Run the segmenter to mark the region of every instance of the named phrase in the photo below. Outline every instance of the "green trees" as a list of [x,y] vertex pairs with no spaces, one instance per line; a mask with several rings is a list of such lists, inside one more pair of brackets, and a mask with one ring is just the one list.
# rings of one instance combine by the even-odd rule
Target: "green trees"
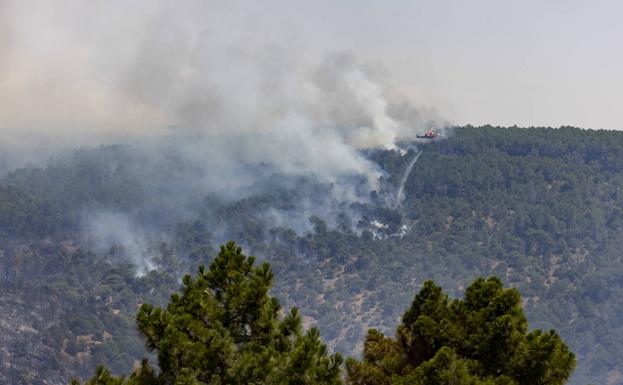
[[[328,355],[326,346],[321,343],[318,329],[313,328],[303,335],[300,316],[296,307],[283,317],[279,316],[280,307],[276,299],[267,295],[274,277],[267,262],[254,268],[254,257],[246,256],[234,242],[228,242],[207,269],[201,266],[195,278],[184,276],[181,292],[172,295],[169,305],[164,309],[145,304],[141,306],[137,316],[138,327],[145,337],[148,348],[157,352],[159,369],[156,373],[145,359],[127,379],[114,377],[102,366],[85,385],[230,384],[272,384],[287,385],[320,384],[341,384],[340,371],[342,359],[339,353]],[[524,385],[563,385],[575,367],[575,357],[555,332],[527,331],[527,322],[520,305],[521,299],[517,289],[504,289],[498,278],[479,278],[467,289],[464,300],[451,300],[431,281],[427,281],[403,317],[394,340],[373,329],[369,331],[365,342],[363,362],[351,358],[346,363],[348,385],[457,384]]]
[[321,343],[318,329],[313,328],[303,335],[300,315],[295,307],[284,317],[279,317],[280,306],[276,299],[269,297],[268,292],[272,284],[273,274],[267,262],[254,268],[254,257],[244,255],[236,243],[230,242],[222,246],[219,254],[206,270],[202,265],[195,278],[188,275],[183,278],[183,286],[180,293],[173,294],[167,308],[163,309],[146,304],[142,305],[137,316],[138,327],[146,338],[147,347],[157,352],[160,372],[156,375],[146,362],[126,380],[113,377],[106,369],[100,367],[87,385],[184,384],[339,384],[342,359],[339,354],[329,355],[326,346]]
[[[212,234],[242,240],[258,255],[269,258],[277,279],[271,293],[283,303],[296,304],[321,329],[323,339],[346,355],[356,355],[369,324],[392,336],[398,318],[408,307],[418,284],[430,278],[453,297],[477,275],[497,275],[508,285],[519,289],[526,302],[523,308],[533,327],[554,328],[580,357],[573,384],[606,383],[609,375],[619,370],[623,346],[623,266],[623,132],[538,128],[460,127],[445,139],[417,146],[423,152],[408,179],[403,204],[398,211],[385,207],[384,190],[377,191],[369,203],[346,208],[354,228],[376,219],[390,226],[385,235],[393,234],[396,226],[407,225],[408,231],[404,238],[372,239],[372,232],[360,232],[320,214],[326,206],[308,206],[327,221],[313,226],[316,232],[297,231],[288,218],[301,218],[298,202],[321,202],[331,189],[309,180],[272,175],[262,188],[253,189],[245,199],[233,200],[204,195],[205,189],[186,188],[195,168],[179,165],[179,158],[165,151],[154,166],[138,146],[89,148],[61,156],[48,164],[20,169],[0,178],[0,291],[14,291],[27,305],[13,308],[22,320],[55,304],[58,320],[53,328],[41,331],[46,338],[37,338],[37,351],[50,351],[49,361],[26,356],[24,376],[33,373],[51,383],[92,376],[95,363],[103,363],[114,373],[130,373],[133,361],[144,356],[143,340],[135,328],[136,303],[164,304],[179,283],[173,276],[196,270],[197,262],[219,250]],[[139,233],[172,241],[168,250],[175,250],[176,263],[171,263],[156,248],[153,256],[160,269],[143,277],[134,277],[132,267],[123,265],[122,283],[117,272],[123,249],[95,248],[80,233],[86,214],[100,210],[126,214]],[[372,151],[366,155],[388,173],[381,186],[395,187],[411,157],[392,151]],[[31,336],[7,325],[3,334],[14,333],[16,347],[30,346]],[[177,214],[181,199],[169,199],[181,192],[196,192]],[[18,377],[10,370],[0,372],[0,383],[14,383]],[[201,173],[217,165],[201,164]],[[272,217],[272,207],[286,216]],[[56,370],[58,380],[51,380],[49,371]],[[113,334],[113,339],[103,339],[104,332]],[[84,342],[91,333],[93,342]]]
[[365,342],[363,362],[352,359],[347,360],[348,383],[355,385],[423,384],[496,384],[519,385],[557,385],[564,384],[575,367],[575,358],[554,330],[545,333],[538,330],[527,333],[527,322],[520,305],[521,299],[517,289],[504,289],[500,280],[496,278],[479,278],[466,291],[464,300],[450,300],[434,282],[427,281],[403,317],[395,339],[389,338],[373,329],[369,331]]

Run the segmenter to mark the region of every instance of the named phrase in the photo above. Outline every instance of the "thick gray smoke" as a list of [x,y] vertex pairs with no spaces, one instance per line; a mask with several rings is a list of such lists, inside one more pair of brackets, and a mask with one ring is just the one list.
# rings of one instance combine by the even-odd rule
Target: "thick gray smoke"
[[[416,108],[395,89],[382,66],[362,61],[352,52],[331,52],[320,58],[309,58],[304,49],[304,39],[294,28],[260,12],[249,12],[242,2],[198,1],[93,1],[61,0],[53,2],[5,0],[0,3],[0,129],[5,137],[0,145],[19,150],[5,153],[1,169],[29,161],[33,143],[44,141],[48,149],[105,142],[127,142],[158,160],[164,147],[186,163],[194,165],[195,172],[176,181],[170,190],[196,194],[218,193],[234,198],[257,184],[258,175],[251,166],[261,164],[287,176],[307,176],[332,186],[334,202],[324,205],[329,210],[343,202],[365,201],[368,193],[376,188],[381,172],[360,150],[374,148],[392,149],[430,126],[442,127],[445,123],[432,108]],[[266,216],[282,223],[286,217],[277,210],[268,210]],[[305,213],[318,204],[301,201],[301,210]],[[353,177],[363,177],[365,188],[353,182]],[[97,218],[94,223],[107,223],[116,217]]]
[[205,134],[208,140],[230,140],[230,134],[247,134],[259,139],[256,146],[246,153],[249,161],[269,161],[283,166],[287,172],[315,173],[330,179],[341,173],[365,173],[373,179],[377,170],[356,153],[358,148],[394,147],[397,140],[411,137],[418,130],[440,120],[430,111],[416,109],[395,98],[380,70],[359,61],[351,53],[333,53],[321,60],[307,58],[302,50],[294,47],[303,45],[302,38],[290,37],[296,34],[273,24],[274,20],[245,12],[242,4],[211,1],[162,2],[154,1],[123,2],[119,1],[84,2],[66,0],[50,3],[45,1],[23,2],[9,0],[2,2],[2,23],[0,90],[0,127],[7,132],[24,131],[67,139],[78,136],[84,142],[89,136],[158,134],[172,130]]

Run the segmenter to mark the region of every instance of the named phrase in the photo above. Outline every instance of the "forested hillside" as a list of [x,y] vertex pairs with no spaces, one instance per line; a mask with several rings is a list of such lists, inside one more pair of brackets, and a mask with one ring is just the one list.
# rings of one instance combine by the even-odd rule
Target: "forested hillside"
[[[566,383],[576,364],[574,355],[553,329],[547,332],[539,330],[527,331],[528,325],[521,306],[521,296],[516,289],[504,289],[501,281],[495,277],[476,279],[466,290],[464,299],[449,300],[444,290],[427,280],[402,318],[394,340],[373,329],[368,330],[362,361],[351,358],[346,362],[346,375],[341,371],[343,360],[339,353],[329,354],[317,327],[305,330],[298,308],[282,309],[277,299],[268,295],[274,277],[269,262],[254,267],[255,257],[245,255],[240,247],[231,241],[221,247],[217,257],[207,267],[200,265],[195,277],[185,274],[180,291],[173,294],[166,309],[143,303],[136,316],[137,325],[149,349],[157,353],[158,370],[145,359],[128,376],[113,376],[105,366],[98,366],[94,375],[84,385],[152,385],[175,384],[245,385],[250,384],[329,385],[351,385],[448,385],[459,384],[482,385],[562,385]],[[71,385],[80,385],[81,381],[73,379]]]
[[[134,326],[134,314],[141,303],[165,304],[168,295],[180,285],[181,275],[214,259],[216,246],[228,239],[236,239],[251,253],[270,262],[277,278],[272,293],[285,307],[299,306],[304,326],[318,326],[331,349],[350,355],[361,354],[367,329],[374,327],[391,336],[401,316],[425,280],[432,279],[458,298],[476,276],[495,275],[519,290],[531,326],[547,330],[555,327],[576,355],[578,367],[570,383],[623,384],[623,193],[623,133],[574,129],[470,127],[458,127],[444,140],[404,144],[408,152],[372,150],[367,154],[384,172],[380,185],[367,198],[347,205],[326,201],[333,187],[308,176],[283,175],[262,165],[250,165],[263,178],[234,199],[203,193],[200,184],[191,183],[197,167],[163,150],[156,159],[128,146],[89,148],[56,157],[49,164],[14,170],[0,180],[0,342],[0,383],[64,383],[72,376],[89,377],[98,363],[106,364],[115,373],[129,373],[133,361],[147,354]],[[396,201],[397,187],[415,153],[421,153],[405,182],[404,201]]]

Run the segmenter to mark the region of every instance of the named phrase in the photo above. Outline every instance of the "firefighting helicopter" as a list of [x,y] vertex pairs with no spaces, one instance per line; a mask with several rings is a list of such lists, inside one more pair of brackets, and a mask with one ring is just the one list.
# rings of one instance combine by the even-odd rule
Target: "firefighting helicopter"
[[435,139],[435,138],[440,135],[432,129],[434,128],[430,128],[424,135],[416,135],[416,138],[425,139]]

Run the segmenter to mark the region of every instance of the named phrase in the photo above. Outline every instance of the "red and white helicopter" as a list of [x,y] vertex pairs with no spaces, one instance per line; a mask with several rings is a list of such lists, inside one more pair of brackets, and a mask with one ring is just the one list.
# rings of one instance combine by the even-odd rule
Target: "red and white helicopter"
[[416,135],[416,138],[425,139],[434,139],[440,135],[441,134],[439,134],[432,129],[434,128],[430,128],[424,135]]

